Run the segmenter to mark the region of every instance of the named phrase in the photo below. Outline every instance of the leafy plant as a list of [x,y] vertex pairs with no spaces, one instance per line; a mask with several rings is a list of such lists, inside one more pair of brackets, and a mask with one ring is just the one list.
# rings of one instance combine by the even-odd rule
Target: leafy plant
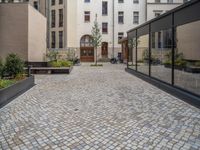
[[50,66],[53,67],[69,67],[73,65],[73,62],[69,61],[61,60],[57,61],[53,61],[49,62]]
[[15,83],[15,81],[13,80],[0,80],[0,89],[5,88]]
[[187,62],[181,59],[177,59],[176,61],[175,59],[175,64],[176,66],[180,66],[185,67],[187,63]]
[[172,65],[172,61],[170,60],[165,61],[163,64],[166,65]]
[[[175,60],[174,64],[177,66],[180,66],[185,67],[187,65],[187,61],[184,60],[184,56],[183,53],[178,53],[177,49],[175,52]],[[167,59],[164,63],[166,65],[171,65],[172,63],[172,51],[169,52],[165,55]]]
[[13,79],[17,81],[18,81],[22,80],[26,78],[26,74],[17,74],[15,78]]
[[59,52],[54,50],[49,51],[46,55],[48,59],[49,58],[50,61],[54,61],[58,59],[58,56]]
[[3,63],[1,57],[0,59],[0,80],[2,78],[3,74],[3,66],[4,68]]
[[92,64],[89,66],[94,67],[103,67],[103,64]]
[[195,62],[195,66],[200,67],[200,61],[196,61],[198,62]]
[[22,74],[24,70],[24,62],[15,54],[9,54],[6,58],[5,62],[4,71],[9,77],[15,78],[17,74]]
[[97,49],[101,44],[102,37],[101,39],[102,36],[101,35],[99,26],[97,20],[97,15],[96,13],[96,18],[94,22],[94,26],[92,28],[92,32],[91,30],[92,34],[92,44],[95,49],[96,53],[96,57],[95,64],[97,64]]

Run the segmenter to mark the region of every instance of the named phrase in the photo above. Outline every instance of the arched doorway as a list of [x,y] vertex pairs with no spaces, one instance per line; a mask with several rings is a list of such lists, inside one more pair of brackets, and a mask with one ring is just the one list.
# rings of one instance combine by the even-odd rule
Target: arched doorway
[[102,58],[108,58],[108,43],[106,42],[102,42],[101,49]]
[[83,62],[94,62],[94,48],[92,44],[92,37],[89,35],[85,35],[81,37],[80,44],[80,60]]

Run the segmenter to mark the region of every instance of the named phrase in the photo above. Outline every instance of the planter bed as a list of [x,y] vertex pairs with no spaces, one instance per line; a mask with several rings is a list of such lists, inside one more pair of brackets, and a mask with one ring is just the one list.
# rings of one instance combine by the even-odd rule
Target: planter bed
[[196,67],[191,66],[187,67],[185,69],[186,72],[195,73],[200,73],[200,67]]
[[[175,64],[174,69],[178,70],[182,70],[180,71],[185,70],[185,67],[181,66],[176,66]],[[172,66],[170,65],[165,65],[167,64],[163,65],[167,68],[172,68]]]
[[71,71],[73,67],[32,67],[31,69],[31,73],[34,74],[69,74]]
[[25,79],[18,82],[6,88],[0,89],[0,108],[7,104],[16,97],[18,96],[29,89],[30,88],[34,86],[34,76],[30,76]]
[[[185,72],[194,73],[200,73],[200,67],[186,66],[187,67],[178,66],[174,66],[174,69],[181,70],[181,71],[184,70]],[[172,66],[170,65],[163,65],[167,68],[172,68]]]

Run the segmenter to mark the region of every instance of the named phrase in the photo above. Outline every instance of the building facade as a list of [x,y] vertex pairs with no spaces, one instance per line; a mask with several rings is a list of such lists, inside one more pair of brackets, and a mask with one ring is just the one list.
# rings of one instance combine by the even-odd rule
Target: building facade
[[164,13],[165,13],[170,10],[173,9],[186,2],[190,0],[147,0],[146,7],[146,19],[147,21],[159,16]]
[[[65,51],[69,49],[73,49],[76,51],[76,55],[83,61],[94,61],[96,55],[93,47],[91,41],[91,31],[94,24],[95,18],[97,15],[97,20],[102,36],[102,41],[101,45],[98,49],[97,54],[98,59],[106,59],[114,57],[117,57],[120,52],[121,54],[121,47],[119,43],[119,40],[126,36],[126,33],[129,29],[137,26],[152,18],[153,18],[183,3],[184,0],[14,0],[14,2],[28,2],[34,7],[47,17],[47,48],[50,50],[54,50]],[[13,2],[8,0],[0,0],[6,2]]]
[[[70,48],[75,49],[78,57],[83,61],[94,61],[94,56],[96,55],[91,43],[91,31],[94,24],[95,18],[97,15],[97,20],[102,36],[102,43],[100,47],[97,52],[98,59],[106,59],[116,57],[121,50],[118,40],[126,36],[126,32],[131,26],[136,26],[145,21],[145,12],[143,11],[145,7],[145,1],[131,0],[126,1],[120,0],[119,1],[109,0],[101,1],[103,0],[84,0],[78,1],[72,0],[64,1],[60,5],[60,1],[56,1],[52,0],[49,5],[50,13],[48,18],[49,22],[49,41],[48,45],[49,49],[53,49],[66,50]],[[63,22],[63,26],[61,29],[59,22]]]
[[27,3],[10,3],[6,4],[2,3],[0,5],[0,56],[1,58],[5,58],[9,53],[15,53],[21,57],[24,61],[33,62],[41,62],[45,60],[44,57],[46,53],[46,26],[47,28],[46,22],[46,18],[42,14],[35,10],[32,6]]

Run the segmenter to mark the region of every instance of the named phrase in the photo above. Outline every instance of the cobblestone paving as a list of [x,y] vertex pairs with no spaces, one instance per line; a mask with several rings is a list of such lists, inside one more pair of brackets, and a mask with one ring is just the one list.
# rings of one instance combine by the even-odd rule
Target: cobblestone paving
[[167,149],[195,150],[200,149],[200,110],[187,104],[180,100],[141,80],[125,72],[123,65],[113,65],[105,64],[104,67],[89,67],[89,63],[78,67],[75,67],[70,75],[40,75],[36,76],[36,86],[25,93],[0,110],[0,149],[12,149],[17,150],[36,149],[91,150],[100,149],[111,150],[148,149],[169,150]]

